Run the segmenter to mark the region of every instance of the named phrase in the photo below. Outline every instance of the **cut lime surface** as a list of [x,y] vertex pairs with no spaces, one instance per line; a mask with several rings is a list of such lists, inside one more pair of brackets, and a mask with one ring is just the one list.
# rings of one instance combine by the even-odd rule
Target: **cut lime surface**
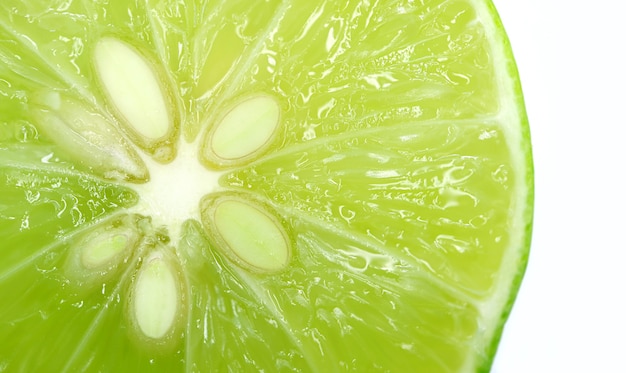
[[0,292],[0,372],[140,371],[467,372],[488,371],[525,268],[530,238],[533,199],[530,142],[521,92],[508,42],[491,2],[482,0],[424,1],[168,1],[5,1],[0,4]]

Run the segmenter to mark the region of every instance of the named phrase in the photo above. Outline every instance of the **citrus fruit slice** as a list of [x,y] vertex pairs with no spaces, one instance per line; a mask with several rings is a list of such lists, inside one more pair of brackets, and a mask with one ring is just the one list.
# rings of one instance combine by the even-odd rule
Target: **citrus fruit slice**
[[102,0],[67,1],[7,0],[0,2],[0,295],[0,371],[115,372],[298,371],[306,372],[367,371],[471,372],[488,370],[523,273],[528,252],[532,212],[532,169],[529,135],[517,73],[507,40],[492,4],[485,0],[310,1]]

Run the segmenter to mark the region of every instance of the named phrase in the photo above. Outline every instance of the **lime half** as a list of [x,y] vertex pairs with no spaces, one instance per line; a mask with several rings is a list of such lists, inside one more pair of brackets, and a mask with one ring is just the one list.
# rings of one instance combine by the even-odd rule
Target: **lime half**
[[0,371],[15,372],[178,372],[230,371],[235,372],[469,372],[489,370],[500,335],[524,272],[530,239],[533,192],[530,141],[521,92],[509,44],[492,4],[485,0],[228,1],[198,0],[85,0],[81,1],[5,0],[0,3],[0,295]]

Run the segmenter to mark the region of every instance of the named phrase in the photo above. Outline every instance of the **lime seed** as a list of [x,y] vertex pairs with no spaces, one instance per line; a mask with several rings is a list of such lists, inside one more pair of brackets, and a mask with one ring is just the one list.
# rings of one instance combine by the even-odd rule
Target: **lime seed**
[[213,200],[204,200],[202,206],[202,218],[205,228],[209,231],[209,235],[218,239],[217,246],[242,267],[255,271],[268,272],[276,272],[286,267],[290,258],[290,243],[284,227],[276,217],[263,206],[254,202],[241,199],[237,197],[221,196]]
[[91,269],[98,268],[112,260],[115,256],[127,248],[129,242],[129,238],[127,235],[118,233],[118,234],[98,236],[99,240],[92,241],[83,249],[82,256],[82,263],[86,269]]
[[115,107],[131,131],[149,142],[161,139],[171,131],[173,125],[168,108],[169,104],[159,79],[150,63],[136,50],[131,46],[117,39],[110,37],[105,37],[96,44],[94,51],[94,61],[97,72],[104,89]]
[[41,132],[54,141],[62,150],[66,154],[85,166],[93,169],[106,178],[120,180],[132,180],[143,179],[147,177],[147,170],[137,155],[119,133],[106,118],[90,109],[84,103],[65,97],[56,91],[41,91],[33,99],[33,108],[32,112]]
[[237,104],[219,121],[213,131],[208,133],[208,137],[205,141],[203,155],[210,163],[221,164],[225,162],[231,163],[238,160],[246,161],[266,148],[275,136],[279,126],[280,118],[280,108],[277,101],[273,97],[265,95],[258,95]]
[[179,294],[176,277],[171,267],[162,254],[157,252],[152,254],[145,259],[145,262],[139,271],[134,289],[134,297],[133,314],[140,332],[148,338],[157,339],[163,338],[171,329],[175,321],[178,312]]

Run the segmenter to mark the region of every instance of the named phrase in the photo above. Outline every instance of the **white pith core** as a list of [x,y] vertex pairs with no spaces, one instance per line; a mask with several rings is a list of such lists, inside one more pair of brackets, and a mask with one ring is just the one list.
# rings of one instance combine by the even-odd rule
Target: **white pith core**
[[139,204],[134,207],[133,212],[152,217],[152,221],[155,226],[167,226],[171,239],[176,239],[179,235],[182,223],[189,219],[200,220],[200,200],[206,195],[216,191],[219,187],[218,181],[223,172],[209,170],[199,163],[198,157],[197,144],[181,143],[178,150],[178,154],[170,164],[161,164],[146,156],[142,156],[149,172],[150,180],[143,184],[134,184],[130,185],[140,196]]

